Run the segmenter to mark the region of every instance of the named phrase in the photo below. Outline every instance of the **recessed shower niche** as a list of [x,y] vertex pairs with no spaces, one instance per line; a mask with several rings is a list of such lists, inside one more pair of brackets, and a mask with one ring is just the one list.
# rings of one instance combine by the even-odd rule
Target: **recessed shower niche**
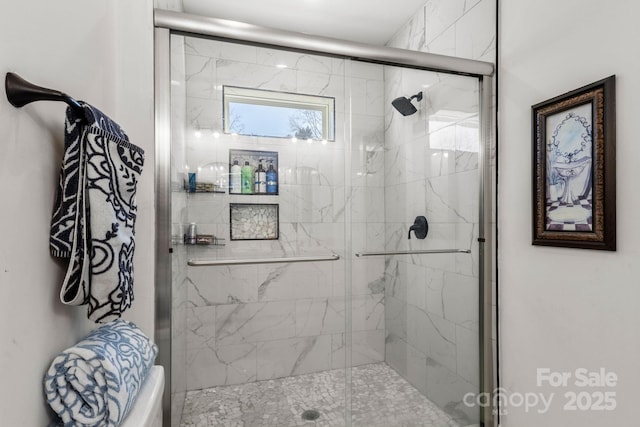
[[278,204],[256,204],[230,203],[230,240],[278,240],[279,208]]
[[272,151],[229,149],[229,194],[260,195],[269,195],[273,196],[278,195],[278,152]]

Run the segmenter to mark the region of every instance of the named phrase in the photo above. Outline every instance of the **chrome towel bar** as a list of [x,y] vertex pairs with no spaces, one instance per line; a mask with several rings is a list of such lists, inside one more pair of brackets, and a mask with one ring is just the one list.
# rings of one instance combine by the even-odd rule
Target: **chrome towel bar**
[[355,253],[356,257],[379,256],[406,255],[429,254],[435,254],[458,253],[464,253],[468,254],[472,251],[468,249],[432,249],[430,250],[420,250],[400,251],[378,252],[363,252]]
[[212,266],[235,265],[258,264],[281,263],[313,262],[324,261],[335,261],[340,259],[340,255],[335,254],[324,256],[315,256],[293,257],[267,258],[260,258],[254,259],[250,258],[242,259],[191,259],[186,262],[190,266]]

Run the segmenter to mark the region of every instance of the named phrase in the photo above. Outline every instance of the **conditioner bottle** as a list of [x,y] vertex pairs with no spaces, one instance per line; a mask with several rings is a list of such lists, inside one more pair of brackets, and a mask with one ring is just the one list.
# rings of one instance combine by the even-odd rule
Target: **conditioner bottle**
[[278,178],[277,173],[273,165],[273,161],[271,159],[269,167],[266,173],[266,194],[278,194]]
[[254,185],[253,178],[253,169],[246,160],[244,165],[241,169],[241,187],[242,194],[253,194],[253,189]]

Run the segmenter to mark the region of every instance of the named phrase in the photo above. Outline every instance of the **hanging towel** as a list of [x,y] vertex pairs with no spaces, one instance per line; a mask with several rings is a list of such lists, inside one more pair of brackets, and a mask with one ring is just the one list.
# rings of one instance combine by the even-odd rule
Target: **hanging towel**
[[68,107],[65,119],[65,147],[51,226],[50,250],[53,256],[70,259],[60,294],[61,302],[70,305],[88,304],[88,317],[96,322],[106,322],[119,318],[124,311],[131,306],[133,299],[133,263],[135,224],[137,209],[135,197],[138,181],[144,162],[144,151],[131,143],[122,128],[99,110],[81,101],[83,115]]
[[83,427],[114,427],[120,424],[131,408],[157,356],[158,348],[137,326],[120,319],[101,326],[89,334],[74,346],[67,349],[54,358],[44,378],[44,389],[48,404],[60,418],[64,426]]

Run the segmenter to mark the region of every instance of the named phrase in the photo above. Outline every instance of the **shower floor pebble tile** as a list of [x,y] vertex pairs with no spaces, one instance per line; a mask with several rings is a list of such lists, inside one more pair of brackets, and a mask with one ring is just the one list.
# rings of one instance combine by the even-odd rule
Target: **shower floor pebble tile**
[[[237,385],[224,386],[188,392],[185,401],[181,427],[316,427],[344,426],[344,392],[345,370],[340,369],[329,371]],[[352,368],[352,418],[354,427],[459,427],[459,425],[384,362]],[[310,409],[320,411],[320,418],[312,421],[302,419],[302,412]]]

